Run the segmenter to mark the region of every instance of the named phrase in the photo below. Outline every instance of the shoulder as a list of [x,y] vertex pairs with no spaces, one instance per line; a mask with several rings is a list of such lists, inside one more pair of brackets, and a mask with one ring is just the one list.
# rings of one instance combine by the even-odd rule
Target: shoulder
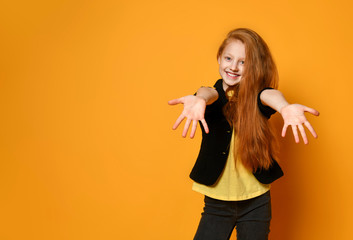
[[222,104],[220,105],[225,105],[228,101],[227,96],[226,98],[225,92],[223,88],[223,81],[224,80],[220,79],[218,80],[217,80],[213,87],[217,91],[218,95],[218,97],[217,101]]
[[260,98],[261,93],[265,90],[268,89],[272,89],[274,88],[268,87],[261,89],[257,96],[257,104],[260,111],[265,117],[269,119],[275,112],[276,114],[276,110],[275,110],[270,107],[263,104]]

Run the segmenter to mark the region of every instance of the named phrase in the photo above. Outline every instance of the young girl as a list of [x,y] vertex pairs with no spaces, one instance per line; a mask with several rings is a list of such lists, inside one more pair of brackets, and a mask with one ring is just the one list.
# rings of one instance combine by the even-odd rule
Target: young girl
[[237,239],[263,240],[268,238],[271,214],[270,184],[284,174],[276,161],[276,142],[267,120],[277,111],[282,115],[284,122],[282,136],[285,136],[287,128],[290,124],[296,142],[299,142],[298,129],[306,145],[308,142],[303,125],[305,125],[316,139],[317,135],[304,115],[305,111],[317,116],[319,112],[311,108],[297,104],[289,104],[280,92],[276,90],[278,82],[277,70],[268,47],[262,38],[255,32],[249,29],[239,28],[230,32],[219,48],[217,56],[220,74],[222,78],[215,83],[214,88],[201,87],[194,96],[187,96],[169,101],[171,105],[184,103],[184,110],[174,124],[173,129],[177,128],[185,117],[186,121],[182,136],[185,137],[192,122],[190,137],[194,138],[198,120],[202,130],[202,142],[199,154],[190,176],[194,181],[193,190],[204,194],[205,207],[194,239],[213,240],[222,240],[229,239],[235,226],[237,231]]

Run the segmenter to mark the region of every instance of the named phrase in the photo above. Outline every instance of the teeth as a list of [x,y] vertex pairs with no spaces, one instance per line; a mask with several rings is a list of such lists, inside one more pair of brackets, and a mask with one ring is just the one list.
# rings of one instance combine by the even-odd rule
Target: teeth
[[240,75],[230,73],[226,73],[229,75],[233,77],[238,76]]

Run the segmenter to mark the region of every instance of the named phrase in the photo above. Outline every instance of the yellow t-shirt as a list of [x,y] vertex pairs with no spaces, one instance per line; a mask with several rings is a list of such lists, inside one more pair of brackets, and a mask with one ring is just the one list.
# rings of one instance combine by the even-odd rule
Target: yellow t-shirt
[[230,149],[226,164],[224,169],[221,175],[215,184],[211,186],[208,186],[194,182],[192,188],[195,191],[203,194],[209,197],[221,200],[236,201],[250,199],[262,195],[270,189],[270,184],[263,184],[258,181],[250,170],[244,167],[238,156],[235,162],[234,159],[234,141],[237,141],[233,130],[233,133],[230,145]]

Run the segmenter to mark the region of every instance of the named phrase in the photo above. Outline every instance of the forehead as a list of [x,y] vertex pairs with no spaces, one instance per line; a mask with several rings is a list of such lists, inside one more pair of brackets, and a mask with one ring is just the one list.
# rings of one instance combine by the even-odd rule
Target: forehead
[[236,56],[240,57],[245,58],[245,45],[239,40],[231,40],[225,47],[223,51],[223,54],[231,54],[232,56]]

